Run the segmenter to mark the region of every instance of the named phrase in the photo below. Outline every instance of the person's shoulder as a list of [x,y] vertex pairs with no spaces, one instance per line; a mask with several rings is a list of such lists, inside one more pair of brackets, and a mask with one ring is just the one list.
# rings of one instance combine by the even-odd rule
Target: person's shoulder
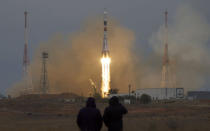
[[108,111],[111,110],[112,107],[111,106],[107,106],[104,111]]
[[85,111],[94,113],[101,114],[100,110],[97,108],[87,108],[89,109],[85,109]]
[[126,107],[124,105],[120,103],[118,106],[122,107]]
[[126,106],[121,104],[122,107],[125,108],[126,108]]
[[95,108],[95,110],[100,111],[98,108]]
[[97,108],[95,108],[95,111],[99,113],[100,113],[100,110]]
[[126,114],[128,112],[125,106],[121,104],[119,106],[122,111]]
[[84,112],[82,111],[86,110],[86,107],[82,107],[80,110],[80,112]]

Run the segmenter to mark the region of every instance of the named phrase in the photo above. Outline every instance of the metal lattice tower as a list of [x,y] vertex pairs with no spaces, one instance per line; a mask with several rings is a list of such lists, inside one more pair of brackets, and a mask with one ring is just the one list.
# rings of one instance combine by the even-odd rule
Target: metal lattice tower
[[25,77],[28,73],[29,58],[28,57],[28,41],[27,34],[28,36],[27,22],[27,14],[28,14],[26,10],[24,13],[25,20],[24,29],[24,43],[25,41],[24,45],[24,49],[23,64],[23,74]]
[[40,85],[41,93],[43,94],[47,94],[48,93],[49,85],[48,77],[47,72],[47,67],[46,63],[47,65],[48,53],[47,52],[43,52],[42,55],[42,72],[41,76]]
[[25,88],[24,93],[27,94],[32,91],[33,87],[31,73],[29,65],[30,61],[29,63],[28,50],[28,22],[27,17],[28,13],[26,10],[24,13],[24,48],[23,63],[23,71],[24,87],[25,85],[24,90]]
[[170,66],[170,62],[168,52],[168,13],[169,12],[165,11],[165,31],[164,46],[164,52],[162,66],[162,72],[161,87],[164,88],[170,88],[174,85],[172,85],[171,75]]

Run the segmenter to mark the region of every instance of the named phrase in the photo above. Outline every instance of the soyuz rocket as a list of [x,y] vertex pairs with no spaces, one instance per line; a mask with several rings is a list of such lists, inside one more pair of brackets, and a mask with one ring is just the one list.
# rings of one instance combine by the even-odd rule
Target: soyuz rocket
[[104,11],[104,34],[103,43],[102,52],[102,56],[106,57],[109,56],[109,52],[107,38],[107,23],[108,25],[107,18],[107,13],[105,9]]

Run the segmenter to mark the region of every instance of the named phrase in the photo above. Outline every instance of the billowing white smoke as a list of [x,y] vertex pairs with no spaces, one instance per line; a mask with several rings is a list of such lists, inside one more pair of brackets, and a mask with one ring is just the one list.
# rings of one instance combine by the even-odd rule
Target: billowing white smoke
[[[39,87],[41,72],[41,53],[45,48],[49,52],[48,69],[48,76],[50,84],[50,93],[54,93],[73,92],[79,94],[87,95],[90,90],[89,78],[93,79],[97,86],[100,87],[101,75],[101,66],[100,61],[103,36],[103,24],[100,19],[87,23],[86,26],[77,32],[64,38],[62,35],[58,35],[52,38],[47,42],[41,44],[39,49],[36,49],[34,59],[31,64],[34,86],[38,88]],[[207,57],[210,56],[208,44],[210,36],[210,25],[205,18],[199,12],[187,5],[183,5],[178,8],[175,16],[169,23],[169,56],[171,61],[176,67],[178,84],[182,85],[186,90],[199,89],[204,85],[206,76],[210,76],[210,59]],[[135,37],[132,31],[128,29],[113,23],[109,24],[109,25],[108,41],[110,45],[110,50],[112,62],[111,67],[111,87],[118,88],[122,92],[128,92],[128,84],[130,84],[136,88],[155,88],[160,87],[161,73],[161,64],[163,52],[163,41],[164,31],[162,26],[157,32],[152,34],[151,38],[149,39],[149,43],[152,49],[150,56],[145,58],[142,54],[137,56],[133,51]],[[15,84],[13,88],[10,89],[9,93],[13,95],[19,95],[22,89],[22,81]],[[169,17],[171,17],[170,12],[169,13]]]
[[[80,30],[72,34],[65,36],[59,34],[55,36],[48,41],[40,44],[39,48],[36,49],[35,54],[31,63],[32,74],[33,82],[35,89],[34,91],[39,90],[40,86],[41,68],[42,70],[41,59],[41,53],[46,50],[49,54],[49,58],[47,62],[47,66],[49,83],[49,93],[62,93],[71,92],[76,93],[80,95],[88,96],[92,91],[91,85],[88,80],[91,79],[96,83],[98,89],[101,85],[101,65],[100,61],[103,38],[103,23],[102,19],[97,18],[90,21],[86,22],[85,26]],[[108,41],[110,49],[110,55],[112,60],[111,71],[111,88],[117,88],[123,92],[127,91],[127,87],[129,83],[135,81],[136,75],[135,69],[132,63],[134,63],[134,55],[131,49],[133,47],[135,38],[133,32],[128,29],[121,26],[112,21],[110,21],[108,29]],[[8,92],[10,94],[14,96],[20,95],[23,90],[24,81],[20,81],[13,86]]]
[[[209,40],[210,36],[210,25],[203,15],[189,5],[183,5],[178,8],[175,16],[172,20],[172,22],[169,26],[169,53],[172,64],[176,66],[177,74],[177,79],[180,84],[188,90],[190,89],[201,88],[205,84],[205,80],[206,76],[210,74],[209,67],[210,69],[210,59],[207,57],[210,55],[208,45]],[[149,42],[152,48],[158,56],[162,56],[163,52],[163,41],[164,31],[163,27],[160,27],[159,31],[153,34]],[[151,76],[154,76],[153,71]]]

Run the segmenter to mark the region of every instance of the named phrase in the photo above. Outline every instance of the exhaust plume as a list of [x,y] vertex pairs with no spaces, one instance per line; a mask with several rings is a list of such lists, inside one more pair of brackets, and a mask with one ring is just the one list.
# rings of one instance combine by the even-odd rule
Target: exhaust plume
[[[39,48],[35,52],[35,54],[31,66],[34,88],[35,86],[35,92],[39,89],[40,85],[41,67],[41,52],[46,50],[49,54],[49,58],[47,64],[48,75],[49,83],[49,93],[58,93],[71,92],[79,94],[82,94],[87,96],[92,89],[91,85],[89,83],[89,78],[93,79],[96,83],[97,87],[101,87],[101,65],[100,61],[103,37],[103,24],[100,19],[95,19],[95,21],[88,21],[81,30],[73,34],[65,36],[58,34],[56,35],[48,41],[40,44]],[[110,22],[109,26],[109,34],[108,34],[110,46],[110,50],[112,58],[112,64],[113,62],[111,73],[112,78],[111,83],[111,87],[120,89],[120,91],[127,91],[127,85],[131,82],[135,81],[135,76],[133,64],[134,62],[134,55],[131,50],[134,44],[134,36],[133,32],[119,25],[115,22]],[[10,89],[9,93],[15,95],[19,94],[22,90],[21,82],[19,82],[11,89]]]
[[[32,75],[35,92],[39,88],[41,72],[41,52],[46,50],[49,54],[48,67],[49,93],[58,93],[71,92],[88,96],[92,86],[88,83],[91,78],[95,83],[97,87],[101,87],[101,65],[100,61],[103,36],[103,24],[100,19],[92,19],[85,24],[78,32],[65,36],[58,34],[53,37],[48,41],[40,44],[39,48],[36,51],[31,64]],[[169,21],[168,40],[170,63],[177,77],[177,86],[184,87],[185,91],[198,89],[204,86],[207,82],[206,78],[210,76],[210,61],[208,57],[210,55],[209,51],[210,25],[203,15],[189,5],[181,5],[177,10],[175,15],[172,20]],[[163,52],[163,42],[164,32],[162,25],[159,30],[153,33],[149,40],[150,49],[152,53],[148,56],[144,56],[140,52],[137,56],[133,51],[133,48],[137,47],[135,44],[135,38],[134,33],[130,30],[121,26],[117,22],[110,21],[108,37],[108,42],[110,45],[110,55],[112,60],[111,69],[111,80],[110,84],[111,88],[118,88],[122,92],[128,92],[128,85],[131,84],[134,90],[137,88],[159,88],[161,79],[161,67]],[[8,93],[14,95],[20,95],[21,91],[23,90],[22,81],[17,83],[10,89]],[[142,51],[144,48],[140,47]]]

